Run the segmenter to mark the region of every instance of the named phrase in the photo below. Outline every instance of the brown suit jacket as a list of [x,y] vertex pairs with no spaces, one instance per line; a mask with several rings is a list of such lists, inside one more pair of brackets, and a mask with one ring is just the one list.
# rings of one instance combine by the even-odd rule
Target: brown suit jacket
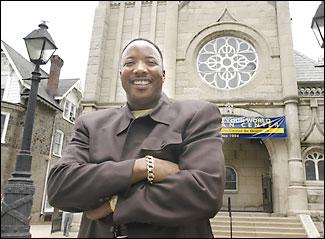
[[[103,204],[111,195],[118,195],[119,199],[114,213],[103,219],[92,221],[83,216],[79,233],[79,237],[112,237],[112,224],[124,224],[130,237],[213,237],[210,226],[209,218],[214,217],[221,207],[225,180],[225,172],[221,133],[221,114],[217,107],[210,103],[196,100],[172,101],[163,94],[158,104],[149,115],[135,119],[127,106],[116,109],[101,110],[80,116],[76,121],[74,134],[64,151],[62,159],[51,169],[48,181],[47,191],[50,204],[65,211],[80,212],[95,208]],[[178,163],[181,171],[176,174],[168,176],[161,182],[150,184],[145,181],[130,185],[134,160],[149,155]]]

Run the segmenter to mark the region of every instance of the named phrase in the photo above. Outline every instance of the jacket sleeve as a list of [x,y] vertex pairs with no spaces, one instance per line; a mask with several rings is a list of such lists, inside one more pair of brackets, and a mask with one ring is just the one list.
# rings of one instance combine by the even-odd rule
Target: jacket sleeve
[[81,115],[76,122],[74,132],[70,141],[66,147],[60,160],[51,168],[48,179],[47,186],[47,192],[50,205],[65,211],[78,212],[96,208],[103,204],[104,201],[111,196],[117,194],[118,192],[127,190],[130,186],[132,171],[135,159],[117,162],[111,160],[100,163],[91,163],[89,151],[89,132],[83,123],[83,118]]
[[119,199],[113,215],[114,222],[118,224],[132,222],[149,223],[169,225],[175,225],[199,219],[214,217],[222,205],[222,201],[225,181],[225,171],[224,158],[222,148],[223,141],[221,137],[221,115],[218,109],[211,104],[208,104],[198,110],[186,127],[183,142],[183,149],[179,159],[180,172],[174,175],[170,175],[160,182],[152,184],[145,182],[140,185],[134,185],[126,196],[122,195]]

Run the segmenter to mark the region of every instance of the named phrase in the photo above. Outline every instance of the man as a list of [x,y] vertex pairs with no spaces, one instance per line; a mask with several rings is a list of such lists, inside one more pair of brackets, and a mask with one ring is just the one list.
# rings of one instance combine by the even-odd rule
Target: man
[[63,222],[63,235],[67,237],[69,236],[69,233],[70,231],[73,218],[73,213],[69,212],[65,212],[64,210],[62,218]]
[[51,169],[48,181],[48,195],[50,204],[63,210],[74,212],[84,211],[78,237],[115,237],[119,236],[138,237],[213,237],[209,219],[215,216],[222,204],[225,173],[221,134],[221,116],[217,107],[208,102],[191,100],[171,101],[162,91],[165,75],[161,51],[155,44],[145,39],[134,39],[123,49],[121,59],[120,78],[127,97],[127,105],[121,108],[101,110],[83,115],[76,120],[74,135],[64,151],[62,159]]

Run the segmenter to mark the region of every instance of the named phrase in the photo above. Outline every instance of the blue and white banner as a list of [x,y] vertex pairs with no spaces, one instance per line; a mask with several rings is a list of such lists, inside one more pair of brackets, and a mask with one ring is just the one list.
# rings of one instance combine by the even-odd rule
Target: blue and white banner
[[274,118],[266,117],[222,117],[222,123],[223,127],[221,131],[222,137],[227,138],[278,138],[287,137],[285,115],[280,117],[272,117]]

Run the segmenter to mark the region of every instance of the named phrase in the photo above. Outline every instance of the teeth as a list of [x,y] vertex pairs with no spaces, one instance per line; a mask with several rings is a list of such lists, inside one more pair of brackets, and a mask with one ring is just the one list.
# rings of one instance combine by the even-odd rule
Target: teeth
[[150,83],[149,81],[145,80],[137,80],[133,82],[135,85],[146,85]]

